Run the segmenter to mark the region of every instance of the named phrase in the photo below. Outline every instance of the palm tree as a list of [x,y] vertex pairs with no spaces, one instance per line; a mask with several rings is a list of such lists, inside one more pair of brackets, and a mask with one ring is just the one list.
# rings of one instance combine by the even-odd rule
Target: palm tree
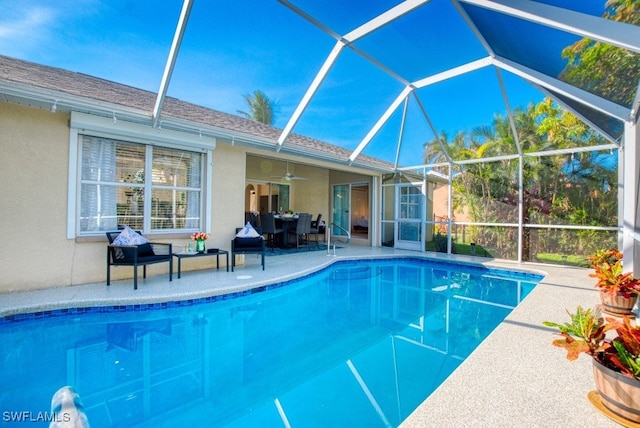
[[275,118],[275,106],[278,102],[269,98],[261,90],[257,90],[252,93],[244,96],[251,112],[246,112],[238,110],[238,113],[248,118],[267,125],[273,125]]

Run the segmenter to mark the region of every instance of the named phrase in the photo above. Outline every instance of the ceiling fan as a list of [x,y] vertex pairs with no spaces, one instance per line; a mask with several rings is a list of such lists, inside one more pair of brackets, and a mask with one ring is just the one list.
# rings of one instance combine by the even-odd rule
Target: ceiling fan
[[277,178],[282,179],[287,181],[294,180],[306,180],[306,178],[297,176],[294,175],[289,172],[289,165],[287,161],[286,166],[286,172],[284,175],[276,176],[272,176],[272,178]]

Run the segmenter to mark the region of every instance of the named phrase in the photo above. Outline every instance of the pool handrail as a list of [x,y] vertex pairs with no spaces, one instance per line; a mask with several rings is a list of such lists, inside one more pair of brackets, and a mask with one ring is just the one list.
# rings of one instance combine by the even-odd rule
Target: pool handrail
[[[331,255],[330,251],[331,241],[331,227],[335,227],[347,233],[347,239],[344,241],[339,241],[341,242],[345,242],[343,243],[348,244],[351,238],[350,232],[346,229],[339,225],[338,225],[332,221],[329,226],[326,230],[327,236],[327,256]],[[336,256],[336,244],[339,240],[334,240],[333,249],[333,256]],[[342,236],[344,235],[339,235]]]

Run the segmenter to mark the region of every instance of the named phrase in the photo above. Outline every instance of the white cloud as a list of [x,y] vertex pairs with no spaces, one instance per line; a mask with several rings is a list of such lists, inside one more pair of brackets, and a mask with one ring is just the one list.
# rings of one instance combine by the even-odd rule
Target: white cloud
[[38,51],[54,30],[57,13],[55,9],[45,6],[32,4],[26,1],[0,1],[0,9],[4,11],[0,15],[0,54],[10,56],[27,59],[30,54]]
[[9,13],[4,13],[0,20],[0,39],[20,39],[24,37],[28,39],[39,35],[48,30],[48,26],[54,21],[55,13],[52,9],[41,6],[27,7],[15,5],[6,5],[2,8]]

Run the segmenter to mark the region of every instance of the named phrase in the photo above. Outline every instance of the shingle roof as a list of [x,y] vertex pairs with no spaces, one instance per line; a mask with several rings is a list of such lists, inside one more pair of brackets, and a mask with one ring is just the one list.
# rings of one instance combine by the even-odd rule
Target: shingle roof
[[[80,99],[102,102],[138,110],[142,113],[148,113],[149,120],[155,104],[156,93],[80,73],[42,65],[0,55],[0,81],[10,82],[65,94]],[[161,117],[169,117],[197,124],[216,127],[259,139],[263,148],[265,142],[272,143],[275,150],[281,129],[238,116],[218,111],[170,97],[165,98]],[[283,146],[283,150],[323,157],[342,164],[346,163],[351,151],[344,148],[298,134],[290,134]],[[393,164],[362,154],[355,162],[359,166],[376,170],[389,171],[393,169]]]

